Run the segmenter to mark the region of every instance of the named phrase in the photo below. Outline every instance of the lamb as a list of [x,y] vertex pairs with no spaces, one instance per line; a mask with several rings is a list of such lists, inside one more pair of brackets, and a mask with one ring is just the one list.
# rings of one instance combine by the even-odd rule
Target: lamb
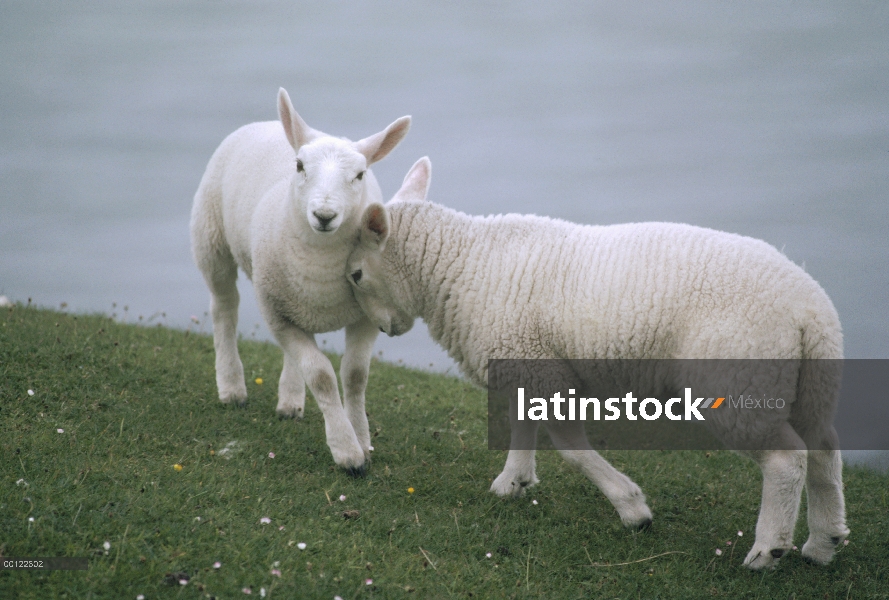
[[[824,291],[811,277],[764,241],[681,224],[647,223],[594,227],[534,216],[508,215],[473,217],[427,201],[431,162],[424,157],[412,167],[399,191],[387,205],[373,204],[364,209],[359,244],[348,260],[346,272],[359,304],[374,324],[391,336],[405,333],[420,316],[432,335],[476,385],[487,386],[489,358],[842,358],[842,335],[837,313]],[[743,563],[754,570],[772,567],[791,546],[803,484],[807,487],[810,536],[801,553],[814,563],[827,563],[849,531],[845,523],[841,460],[832,424],[798,434],[788,421],[792,398],[775,431],[794,449],[746,452],[758,463],[765,478],[755,543]],[[587,476],[613,504],[625,526],[645,528],[653,516],[639,487],[594,451],[581,431],[547,428],[562,456]],[[517,495],[536,482],[534,451],[513,449],[490,490],[500,496]],[[513,439],[536,437],[535,421],[512,421]],[[797,410],[832,414],[833,406],[817,406],[803,393],[799,393]],[[802,377],[795,373],[792,384],[804,390]]]
[[[219,400],[243,404],[247,397],[243,367],[237,349],[237,314],[239,298],[236,282],[239,267],[253,283],[261,313],[284,353],[284,365],[279,382],[277,412],[282,417],[302,417],[307,383],[324,415],[327,442],[336,464],[355,474],[363,474],[371,448],[364,396],[373,344],[378,332],[357,306],[350,288],[342,278],[346,259],[357,241],[358,225],[364,206],[383,200],[379,185],[368,167],[386,156],[407,134],[411,117],[401,117],[382,131],[356,142],[330,136],[309,127],[294,109],[285,89],[278,90],[279,121],[250,123],[229,135],[212,155],[195,196],[191,217],[191,234],[194,259],[210,289]],[[337,380],[330,362],[317,346],[313,335],[346,327],[346,348],[339,373],[343,381],[345,408],[340,399]]]

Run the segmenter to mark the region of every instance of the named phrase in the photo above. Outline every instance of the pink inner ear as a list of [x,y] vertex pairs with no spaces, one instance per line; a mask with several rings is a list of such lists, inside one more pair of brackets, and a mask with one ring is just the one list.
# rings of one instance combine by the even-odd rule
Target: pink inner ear
[[373,209],[369,217],[368,224],[368,229],[373,232],[379,235],[383,235],[385,233],[385,229],[382,211],[379,209]]

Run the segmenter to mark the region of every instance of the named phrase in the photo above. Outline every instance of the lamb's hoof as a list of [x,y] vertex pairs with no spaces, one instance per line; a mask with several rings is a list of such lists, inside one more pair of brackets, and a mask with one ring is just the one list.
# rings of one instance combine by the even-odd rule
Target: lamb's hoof
[[247,402],[247,397],[245,392],[243,395],[231,393],[229,394],[220,394],[220,401],[224,404],[234,404],[235,406],[242,407],[246,406]]
[[830,537],[824,536],[818,536],[818,538],[811,536],[803,546],[802,553],[803,559],[812,564],[819,565],[824,565],[831,561],[835,553],[837,545],[840,545],[848,534]]
[[644,520],[636,526],[637,531],[643,532],[651,530],[653,521],[649,518]]
[[534,474],[524,477],[513,477],[509,474],[503,471],[494,481],[491,486],[490,491],[501,497],[521,497],[524,493],[525,489],[534,485],[539,482],[538,478]]
[[633,483],[629,494],[617,501],[612,500],[624,526],[630,529],[642,530],[650,528],[653,517],[652,513],[645,500],[645,497],[640,488]]
[[754,544],[744,561],[744,566],[752,570],[757,570],[774,569],[783,555],[788,551],[784,548],[778,548],[766,549]]
[[643,503],[642,506],[638,507],[631,513],[620,514],[622,524],[627,528],[639,531],[645,531],[651,528],[653,521],[652,514],[648,506]]
[[276,413],[280,419],[293,419],[300,420],[304,417],[303,407],[293,407],[283,406],[283,407],[279,405],[276,409]]
[[367,474],[368,463],[365,463],[356,467],[349,467],[345,469],[346,473],[351,477],[356,478],[364,478]]

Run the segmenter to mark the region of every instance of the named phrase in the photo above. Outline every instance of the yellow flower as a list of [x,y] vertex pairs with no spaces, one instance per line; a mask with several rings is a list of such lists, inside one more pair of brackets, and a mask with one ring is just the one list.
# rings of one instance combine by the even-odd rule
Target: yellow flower
[[263,379],[259,377],[258,376],[255,380],[255,383],[258,385],[262,385],[263,383]]
[[409,487],[407,490],[409,494],[413,494],[415,490],[414,489],[413,487]]
[[173,465],[174,470],[178,471],[182,471],[183,470],[183,466],[182,465],[177,463]]

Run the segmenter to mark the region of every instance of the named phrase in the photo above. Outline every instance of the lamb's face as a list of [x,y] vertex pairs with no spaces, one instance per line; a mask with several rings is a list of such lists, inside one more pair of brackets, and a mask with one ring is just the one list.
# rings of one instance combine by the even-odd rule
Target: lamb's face
[[414,316],[407,306],[409,293],[399,284],[399,280],[391,263],[386,260],[384,249],[360,244],[352,254],[347,264],[347,276],[359,305],[374,325],[391,337],[404,334],[411,329],[414,323]]
[[367,171],[367,161],[364,155],[357,151],[352,142],[330,137],[323,137],[301,147],[297,154],[292,186],[294,202],[299,213],[303,214],[312,230],[322,235],[329,235],[335,232],[343,225],[357,222],[365,201],[365,175]]
[[[397,119],[382,131],[355,142],[327,135],[308,126],[295,110],[286,91],[281,87],[278,96],[278,112],[285,136],[296,153],[296,161],[291,188],[295,209],[304,216],[311,230],[322,235],[330,235],[359,217],[368,195],[368,180],[373,177],[365,177],[368,167],[383,158],[400,143],[410,127],[410,116]],[[372,195],[379,196],[379,187],[372,182]]]

